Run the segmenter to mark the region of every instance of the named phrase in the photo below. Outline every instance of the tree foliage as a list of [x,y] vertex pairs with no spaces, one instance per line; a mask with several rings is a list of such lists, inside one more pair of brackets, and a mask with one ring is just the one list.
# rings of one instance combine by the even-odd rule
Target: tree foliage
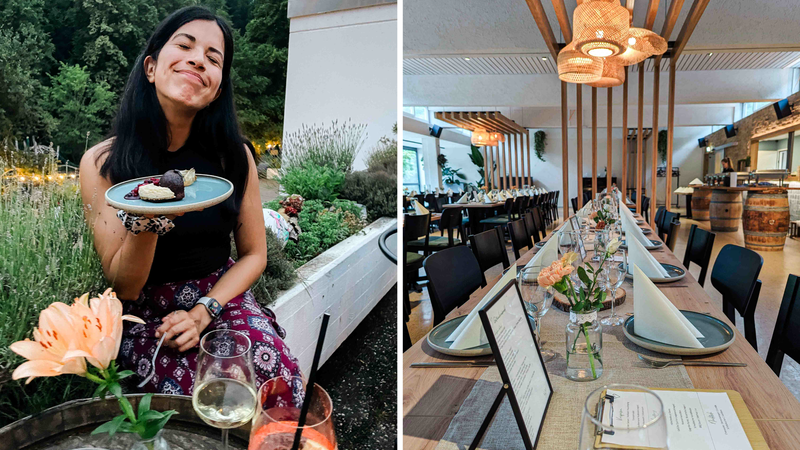
[[86,133],[90,132],[89,147],[99,142],[109,131],[117,103],[135,61],[158,23],[175,10],[188,5],[203,5],[228,20],[234,29],[235,54],[232,71],[236,104],[242,128],[251,140],[274,140],[282,135],[285,81],[289,28],[286,0],[47,0],[0,0],[0,139],[34,137],[40,142],[55,142],[66,159],[77,163],[86,145]]

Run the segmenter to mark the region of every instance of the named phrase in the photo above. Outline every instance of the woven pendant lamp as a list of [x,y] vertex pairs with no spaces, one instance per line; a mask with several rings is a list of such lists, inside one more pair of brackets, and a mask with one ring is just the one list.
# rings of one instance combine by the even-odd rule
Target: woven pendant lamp
[[624,66],[613,62],[608,59],[603,61],[603,71],[600,80],[592,83],[587,83],[589,86],[599,88],[605,88],[619,86],[623,84],[625,79],[625,75]]
[[657,34],[644,28],[630,27],[627,40],[628,48],[625,52],[617,56],[610,58],[615,63],[625,66],[636,64],[652,56],[665,53],[668,48],[667,41]]
[[603,0],[587,0],[575,8],[573,16],[574,29],[574,37],[573,41],[577,50],[588,55],[601,58],[615,56],[624,52],[627,47],[628,32],[630,21],[630,14],[627,8],[621,6],[618,0],[607,1]]
[[572,42],[562,49],[558,55],[557,63],[559,79],[566,82],[575,83],[588,83],[600,80],[603,69],[603,63],[602,59],[586,55],[576,50]]
[[489,133],[489,139],[490,141],[494,141],[495,142],[494,146],[498,142],[505,142],[505,138],[503,134],[496,132],[493,132]]
[[479,146],[483,146],[490,145],[490,137],[488,132],[485,129],[477,128],[472,132],[471,141],[472,145]]

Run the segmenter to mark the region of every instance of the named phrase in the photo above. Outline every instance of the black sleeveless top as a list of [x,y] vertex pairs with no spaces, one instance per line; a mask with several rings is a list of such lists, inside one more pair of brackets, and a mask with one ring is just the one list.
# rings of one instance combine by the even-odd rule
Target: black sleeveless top
[[[227,206],[236,194],[234,193],[227,201],[198,212],[189,212],[172,220],[176,227],[158,239],[147,285],[203,278],[220,268],[227,262],[231,252],[231,236],[237,217],[228,212]],[[204,149],[200,143],[193,142],[190,138],[183,147],[174,152],[167,152],[160,163],[159,174],[171,169],[183,170],[194,168],[196,173],[224,176],[222,165],[218,156]]]

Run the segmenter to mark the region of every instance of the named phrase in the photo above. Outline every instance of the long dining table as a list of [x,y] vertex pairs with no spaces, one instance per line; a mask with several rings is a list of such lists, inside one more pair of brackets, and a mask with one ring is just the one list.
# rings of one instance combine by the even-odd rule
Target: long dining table
[[[800,450],[800,403],[762,359],[690,273],[687,271],[686,277],[678,282],[658,285],[662,291],[678,309],[705,312],[732,326],[736,336],[732,345],[724,352],[700,358],[705,361],[744,362],[748,367],[684,367],[695,389],[734,390],[740,393],[767,444],[771,450]],[[487,369],[483,367],[457,368],[411,368],[411,363],[464,361],[464,359],[438,353],[422,338],[403,354],[403,448],[407,450],[434,449],[442,438],[459,409],[477,381]],[[469,300],[448,315],[447,320],[469,313],[500,279],[500,274],[470,296]],[[651,253],[658,261],[682,267],[681,261],[664,245]],[[521,267],[529,261],[538,249],[534,247],[521,256],[515,263]],[[543,334],[558,332],[548,328],[548,316],[542,319]],[[633,289],[629,279],[622,287],[630,293]],[[470,359],[476,361],[492,360],[490,356]],[[654,231],[646,237],[652,239],[659,239]],[[603,383],[614,383],[613,377],[607,377]],[[548,314],[565,314],[557,309]],[[579,415],[573,419],[578,423],[582,420]],[[550,238],[558,226],[546,236]],[[640,227],[649,228],[646,222]]]

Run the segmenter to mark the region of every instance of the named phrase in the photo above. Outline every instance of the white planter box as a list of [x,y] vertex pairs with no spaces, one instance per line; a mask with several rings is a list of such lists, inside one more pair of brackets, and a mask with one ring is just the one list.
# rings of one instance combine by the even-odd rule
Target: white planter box
[[397,266],[382,253],[378,244],[379,237],[385,231],[396,225],[396,219],[381,218],[366,227],[359,233],[350,237],[324,252],[298,269],[298,284],[282,293],[270,307],[275,312],[279,324],[286,329],[287,335],[285,342],[299,361],[302,371],[307,375],[311,366],[323,313],[328,312],[331,316],[320,361],[320,367],[349,335],[378,302],[397,282]]

